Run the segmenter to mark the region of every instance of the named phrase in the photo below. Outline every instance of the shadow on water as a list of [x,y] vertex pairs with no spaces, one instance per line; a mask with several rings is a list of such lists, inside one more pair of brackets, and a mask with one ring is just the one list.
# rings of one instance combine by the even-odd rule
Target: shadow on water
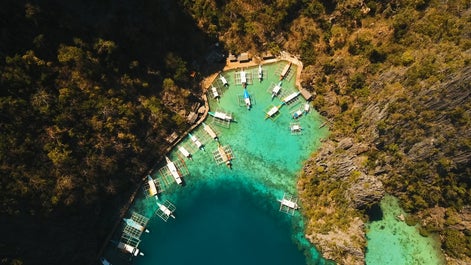
[[367,216],[368,214],[369,220],[370,222],[379,221],[383,219],[383,213],[381,208],[379,204],[375,204],[370,207],[370,208],[366,210]]

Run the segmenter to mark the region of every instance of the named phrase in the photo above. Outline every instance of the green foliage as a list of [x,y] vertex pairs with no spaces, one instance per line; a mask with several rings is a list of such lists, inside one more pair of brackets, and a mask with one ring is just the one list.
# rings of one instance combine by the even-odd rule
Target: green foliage
[[349,44],[348,49],[349,53],[352,55],[366,54],[369,53],[372,48],[371,41],[371,40],[365,38],[359,37],[358,37],[353,41],[354,42]]
[[445,236],[444,244],[443,245],[443,249],[449,254],[454,257],[458,258],[463,254],[467,255],[471,255],[471,252],[470,237],[463,234],[461,232],[454,229],[447,229],[444,234]]
[[404,12],[399,14],[394,17],[393,25],[394,35],[393,35],[395,40],[398,41],[402,39],[407,33],[411,24],[411,13]]
[[380,63],[385,61],[387,57],[387,54],[379,49],[373,48],[369,53],[368,57],[370,62],[373,63]]
[[301,54],[301,59],[306,66],[311,65],[315,63],[316,56],[314,47],[312,46],[312,42],[308,41],[303,41],[301,44],[300,48]]
[[348,87],[353,90],[360,89],[364,87],[366,83],[366,76],[362,73],[356,73],[348,79]]
[[312,1],[304,0],[306,6],[302,9],[302,14],[308,17],[310,17],[316,19],[320,17],[321,15],[325,13],[325,9],[323,5],[320,2],[316,1]]
[[[8,1],[0,4],[0,15],[3,19],[0,37],[0,165],[0,211],[6,244],[0,244],[0,251],[6,258],[1,261],[7,264],[34,264],[39,260],[45,264],[57,264],[58,260],[68,260],[70,264],[91,264],[102,242],[113,225],[124,202],[168,145],[164,140],[168,133],[185,130],[189,126],[177,112],[190,105],[190,90],[197,86],[199,80],[189,79],[187,58],[197,58],[208,46],[208,37],[197,28],[189,17],[172,1],[163,2],[142,1],[138,4],[128,3],[121,8],[111,9],[100,4],[89,7],[87,3],[72,0],[52,7],[47,2],[27,3]],[[61,250],[53,256],[47,255],[45,249],[52,249],[60,244]],[[172,93],[164,99],[162,93]],[[9,257],[22,256],[15,261]],[[40,237],[42,242],[34,243]]]

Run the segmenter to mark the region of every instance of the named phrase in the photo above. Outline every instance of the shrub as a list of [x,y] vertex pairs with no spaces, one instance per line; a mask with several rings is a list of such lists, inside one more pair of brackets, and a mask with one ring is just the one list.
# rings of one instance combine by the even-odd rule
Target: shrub
[[368,58],[369,59],[371,63],[378,63],[383,62],[386,60],[387,56],[387,54],[375,48],[370,51]]

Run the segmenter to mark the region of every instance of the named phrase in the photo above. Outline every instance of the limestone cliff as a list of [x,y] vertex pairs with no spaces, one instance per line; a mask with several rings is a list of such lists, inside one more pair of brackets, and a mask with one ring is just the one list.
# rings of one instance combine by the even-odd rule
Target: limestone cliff
[[[306,164],[298,185],[308,219],[307,237],[318,246],[326,258],[332,259],[341,264],[364,264],[365,235],[364,222],[368,220],[364,210],[380,201],[386,190],[400,198],[404,208],[412,213],[412,218],[422,226],[421,232],[425,235],[429,233],[440,233],[449,264],[469,264],[469,257],[465,255],[469,238],[471,212],[468,199],[461,197],[455,186],[462,181],[458,172],[467,172],[471,153],[467,144],[463,142],[462,137],[469,139],[469,106],[471,67],[467,67],[432,87],[416,94],[409,92],[388,90],[388,84],[404,80],[402,75],[394,70],[386,71],[377,79],[371,83],[370,88],[380,96],[371,97],[368,101],[358,102],[354,106],[361,114],[355,129],[347,133],[338,131],[334,122],[332,136],[323,142],[321,147]],[[398,112],[405,112],[395,106],[407,96],[408,104],[415,104],[408,109],[409,115],[416,114],[419,121],[398,118]],[[441,129],[427,128],[416,132],[417,123],[423,123],[427,114],[429,126],[436,126]],[[459,148],[444,147],[446,139],[465,144]],[[415,171],[425,160],[429,167],[419,172]],[[414,130],[414,139],[408,140],[410,130]],[[337,113],[326,113],[332,117],[343,118]],[[464,113],[456,110],[458,106],[465,109]],[[444,178],[454,183],[444,183]],[[382,97],[382,93],[387,93],[389,97]],[[337,102],[332,97],[329,102]],[[446,201],[447,197],[456,201]],[[441,188],[442,194],[436,191]]]

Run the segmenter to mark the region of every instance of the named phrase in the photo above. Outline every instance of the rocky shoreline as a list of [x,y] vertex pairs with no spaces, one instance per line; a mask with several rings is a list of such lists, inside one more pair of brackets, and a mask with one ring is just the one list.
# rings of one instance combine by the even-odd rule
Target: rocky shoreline
[[[305,235],[312,243],[318,247],[325,258],[336,261],[340,264],[364,264],[364,253],[366,245],[365,230],[365,219],[359,211],[366,209],[379,202],[385,194],[384,186],[378,178],[367,174],[362,167],[363,158],[361,154],[365,152],[366,147],[362,144],[354,143],[351,138],[343,138],[337,141],[331,140],[325,141],[314,157],[307,161],[298,183],[298,188],[303,203],[310,212],[304,216],[313,216],[317,218],[309,218],[308,223],[309,228]],[[305,188],[306,183],[314,183],[318,185],[317,198],[313,198],[312,194],[308,194]]]

